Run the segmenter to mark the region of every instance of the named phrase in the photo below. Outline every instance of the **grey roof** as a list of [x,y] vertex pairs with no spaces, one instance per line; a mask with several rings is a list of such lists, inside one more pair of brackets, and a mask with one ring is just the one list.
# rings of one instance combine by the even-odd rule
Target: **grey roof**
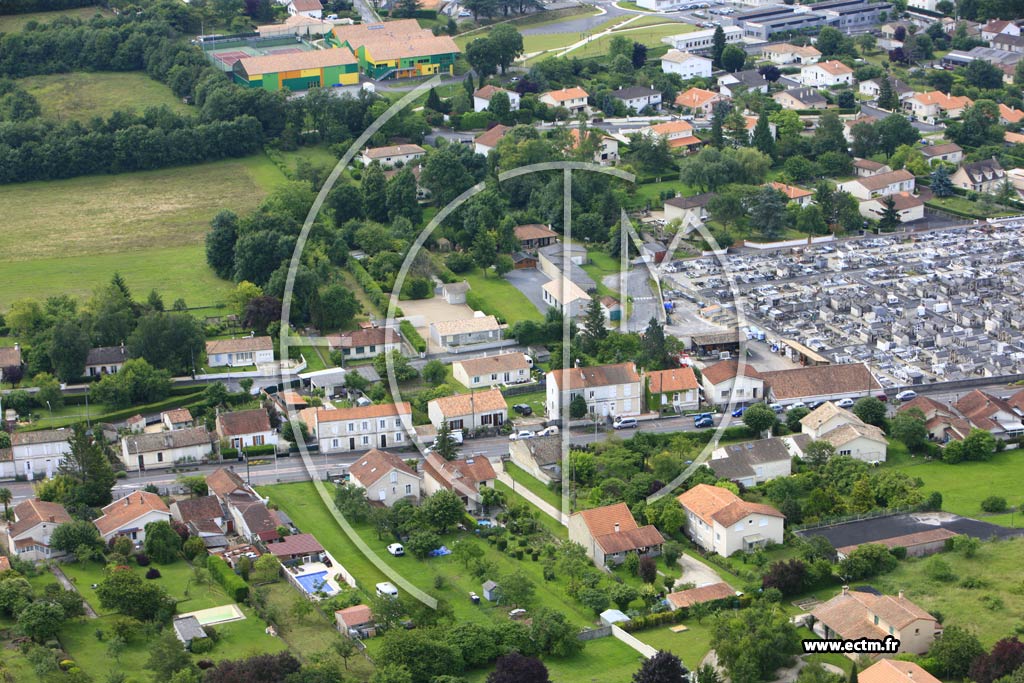
[[195,615],[186,617],[178,618],[173,621],[173,627],[176,635],[181,642],[188,643],[195,639],[206,638],[207,636]]
[[492,580],[487,580],[489,581],[484,582],[482,586],[485,591],[491,591],[499,587],[497,583]]
[[792,89],[783,92],[806,104],[818,104],[827,103],[827,99],[815,88],[807,87]]
[[89,350],[85,364],[86,366],[95,365],[102,365],[117,364],[125,362],[128,358],[126,347],[122,346],[97,347]]
[[732,444],[723,447],[729,457],[709,460],[707,464],[719,478],[734,479],[755,476],[754,465],[790,460],[791,456],[782,439],[777,437],[755,441]]
[[124,437],[129,453],[134,454],[158,451],[166,449],[181,448],[211,443],[211,438],[205,427],[195,427],[186,429],[128,436]]
[[561,459],[561,441],[559,435],[548,435],[550,436],[539,437],[522,441],[522,443],[529,450],[530,454],[537,465],[542,467],[560,463]]
[[996,159],[992,158],[971,163],[966,163],[962,164],[962,168],[973,181],[979,183],[993,179],[985,176],[990,175],[996,178],[1003,177],[1003,169]]
[[212,535],[208,536],[199,536],[204,543],[204,546],[209,549],[212,548],[225,548],[229,546],[229,542],[226,536],[222,535]]
[[556,243],[538,249],[538,253],[550,259],[561,258],[563,250],[567,250],[572,254],[586,255],[587,251],[585,247],[573,244],[568,245],[561,243]]
[[626,100],[652,96],[656,94],[660,96],[661,92],[651,88],[647,88],[640,86],[631,86],[633,87],[623,88],[612,92],[611,95],[617,99]]
[[749,87],[763,87],[769,84],[757,70],[751,69],[752,70],[741,71],[729,74],[726,78],[731,77],[735,78],[738,82]]
[[23,432],[15,432],[12,436],[12,445],[15,446],[59,442],[66,442],[71,434],[70,430],[61,429],[59,430],[42,430]]
[[683,197],[675,197],[665,200],[665,205],[670,205],[682,209],[687,209],[707,206],[711,199],[715,197],[717,193],[711,192]]

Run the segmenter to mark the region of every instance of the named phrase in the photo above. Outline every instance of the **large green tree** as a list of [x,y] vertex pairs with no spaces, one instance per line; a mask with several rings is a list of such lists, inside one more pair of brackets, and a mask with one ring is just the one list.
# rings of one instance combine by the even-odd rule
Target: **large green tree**
[[372,163],[363,172],[361,187],[363,214],[374,221],[385,222],[388,217],[387,190],[387,181],[382,168],[379,163]]
[[189,375],[197,368],[205,348],[205,334],[197,318],[187,313],[171,312],[155,312],[140,318],[135,329],[128,340],[128,349],[132,357],[145,359],[151,366],[169,371],[173,375]]

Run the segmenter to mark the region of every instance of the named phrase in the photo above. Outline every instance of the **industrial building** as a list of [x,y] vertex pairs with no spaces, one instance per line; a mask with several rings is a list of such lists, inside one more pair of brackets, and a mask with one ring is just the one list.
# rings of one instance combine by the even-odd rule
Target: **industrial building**
[[376,24],[361,24],[335,27],[333,35],[327,38],[330,44],[350,50],[358,62],[359,69],[367,76],[376,80],[434,75],[440,73],[452,74],[459,49],[450,36],[436,36],[428,29],[421,28],[415,18]]

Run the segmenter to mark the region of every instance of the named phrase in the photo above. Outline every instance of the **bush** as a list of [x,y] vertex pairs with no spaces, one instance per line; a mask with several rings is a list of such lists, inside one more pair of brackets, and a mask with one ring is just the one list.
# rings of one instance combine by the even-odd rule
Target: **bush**
[[499,309],[493,304],[491,300],[484,297],[472,290],[466,292],[466,304],[474,310],[480,311],[487,315],[493,315],[501,324],[506,322]]
[[[349,268],[358,283],[363,289],[370,301],[383,313],[387,313],[389,302],[389,297],[384,293],[379,285],[376,281],[362,265],[356,259],[350,259]],[[396,307],[396,316],[401,314]]]
[[206,670],[212,668],[215,664],[210,660],[201,660],[197,663],[197,667],[201,670]]
[[199,638],[191,640],[190,649],[193,654],[204,654],[213,650],[215,644],[212,638]]
[[232,599],[237,602],[244,602],[248,596],[248,587],[244,580],[234,572],[222,558],[215,556],[209,556],[206,565],[212,576],[225,590]]
[[507,549],[508,543],[507,539],[503,538],[499,538],[496,543],[496,546],[499,551],[503,551]]
[[161,572],[155,567],[151,567],[144,576],[149,580],[156,579],[161,577]]
[[468,272],[472,270],[475,264],[471,254],[464,252],[453,252],[446,257],[445,264],[448,269],[455,273],[459,274]]
[[426,342],[415,328],[409,320],[402,320],[400,323],[400,329],[401,333],[405,338],[418,352],[422,353],[426,352],[427,346]]
[[1006,511],[1008,507],[1006,499],[1000,496],[990,496],[981,501],[981,509],[986,512],[993,513],[1001,513]]
[[150,558],[144,553],[138,553],[135,557],[136,562],[138,566],[143,567],[149,566],[151,562]]

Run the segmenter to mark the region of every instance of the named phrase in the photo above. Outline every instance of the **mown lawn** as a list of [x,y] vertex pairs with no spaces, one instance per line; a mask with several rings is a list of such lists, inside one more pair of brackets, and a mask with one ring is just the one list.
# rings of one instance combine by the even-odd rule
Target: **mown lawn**
[[657,46],[662,44],[661,39],[670,36],[695,30],[691,25],[679,23],[671,23],[657,26],[639,28],[632,31],[633,23],[629,25],[591,42],[569,53],[573,57],[581,58],[592,57],[599,57],[607,55],[613,36],[624,36],[635,42],[641,43],[648,46]]
[[58,294],[86,297],[98,286],[108,282],[114,272],[119,272],[134,292],[142,296],[152,288],[160,292],[168,305],[181,296],[189,306],[218,304],[233,287],[232,283],[217,278],[205,261],[204,240],[212,217],[223,208],[243,214],[255,208],[265,195],[287,179],[263,153],[241,159],[130,174],[89,176],[71,179],[8,185],[0,188],[0,204],[5,207],[4,230],[0,231],[0,249],[4,254],[4,287],[0,289],[0,311],[21,298],[39,299]]
[[18,83],[39,100],[44,118],[62,121],[87,121],[95,117],[107,118],[115,111],[132,110],[140,114],[149,107],[166,106],[176,113],[188,115],[196,112],[196,108],[186,105],[174,95],[168,86],[147,76],[145,72],[73,72],[67,73],[42,75],[19,79]]
[[965,197],[953,196],[954,197],[936,198],[929,200],[929,203],[942,208],[947,208],[972,215],[976,218],[982,219],[992,217],[1014,215],[1020,212],[1002,206],[997,204],[986,210],[978,202],[969,200]]
[[[995,454],[990,461],[982,462],[964,462],[954,465],[933,461],[902,459],[902,463],[894,467],[912,477],[920,477],[924,483],[923,491],[925,495],[933,491],[939,491],[943,497],[942,509],[966,516],[978,517],[984,514],[979,505],[983,499],[993,495],[1005,497],[1011,507],[1024,505],[1024,495],[1019,484],[1024,478],[1024,450],[1016,449]],[[985,521],[1007,526],[1011,526],[1011,514],[995,516],[984,516]],[[1014,515],[1013,526],[1020,526],[1024,521],[1020,515]]]
[[[546,393],[543,391],[536,391],[527,393],[506,397],[506,401],[511,411],[513,405],[520,404],[527,404],[532,408],[534,416],[543,416],[545,412]],[[518,415],[514,413],[510,413],[513,419],[517,419]]]
[[505,464],[505,470],[515,482],[517,486],[522,486],[559,510],[561,510],[562,506],[561,497],[551,490],[547,488],[544,484],[514,463],[508,460]]
[[542,321],[545,317],[527,297],[508,281],[498,277],[492,272],[485,277],[481,269],[477,268],[471,272],[463,275],[464,279],[469,283],[473,292],[500,313],[506,322],[510,324],[523,320],[529,320]]
[[31,22],[47,23],[62,17],[78,18],[87,21],[97,14],[107,17],[113,16],[111,12],[99,7],[94,6],[47,12],[39,12],[19,14],[10,14],[0,15],[0,33],[16,33],[22,31],[27,24]]
[[[568,540],[568,535],[567,528],[551,517],[543,513],[539,513],[537,518],[540,525],[544,527],[547,531],[557,538],[564,540]],[[527,500],[502,482],[496,480],[495,485],[496,489],[503,492],[506,496],[506,500],[531,505]],[[560,504],[557,508],[561,509]]]
[[[612,637],[607,637],[587,642],[583,651],[574,657],[568,658],[542,657],[548,669],[552,683],[621,683],[631,680],[633,673],[639,669],[643,661],[639,653]],[[465,678],[471,683],[483,683],[491,669],[482,669],[466,673]]]
[[640,640],[660,650],[666,650],[680,657],[685,665],[691,670],[698,668],[702,659],[710,649],[711,632],[710,627],[710,618],[704,618],[701,624],[691,617],[685,623],[689,630],[674,634],[670,629],[670,625],[664,625],[632,633]]

